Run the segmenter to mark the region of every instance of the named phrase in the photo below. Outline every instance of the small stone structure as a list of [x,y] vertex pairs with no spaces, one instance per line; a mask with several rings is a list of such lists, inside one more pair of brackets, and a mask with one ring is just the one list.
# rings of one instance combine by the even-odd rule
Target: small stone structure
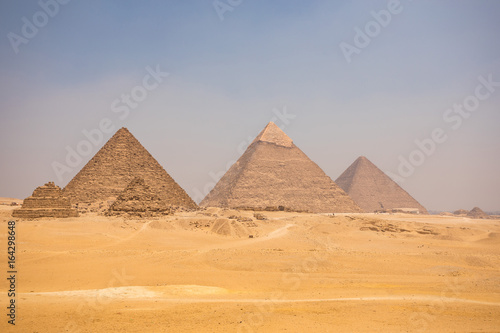
[[49,182],[44,185],[36,188],[31,196],[25,199],[24,200],[21,208],[13,211],[12,216],[20,218],[31,218],[52,217],[57,218],[78,217],[78,211],[71,208],[71,204],[69,199],[62,196],[62,191],[60,187],[55,185],[54,182]]
[[164,199],[157,195],[151,187],[146,184],[144,179],[136,176],[118,196],[115,202],[110,206],[106,215],[110,216],[119,215],[124,215],[140,217],[145,217],[167,215],[172,214],[173,208]]

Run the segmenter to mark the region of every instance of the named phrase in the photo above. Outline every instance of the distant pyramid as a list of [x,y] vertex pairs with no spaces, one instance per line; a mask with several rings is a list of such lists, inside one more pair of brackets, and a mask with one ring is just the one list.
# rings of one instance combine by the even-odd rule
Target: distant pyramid
[[487,214],[482,210],[478,207],[474,207],[471,211],[468,212],[466,216],[471,218],[478,219],[488,219],[489,217],[489,215]]
[[63,191],[64,195],[70,198],[73,203],[86,203],[114,201],[120,192],[136,177],[141,177],[150,185],[152,190],[161,198],[170,205],[191,208],[196,208],[197,206],[184,190],[176,183],[153,157],[126,128],[120,128],[113,136],[66,186]]
[[201,201],[200,206],[209,206],[239,208],[264,209],[270,207],[292,211],[327,212],[361,212],[361,210],[345,192],[341,189],[322,171],[320,167],[308,158],[278,126],[271,121],[251,144],[240,158],[226,173],[207,196]]
[[427,210],[396,183],[365,157],[361,156],[350,165],[335,182],[346,192],[351,196],[358,205],[366,212],[373,212],[379,210],[386,210],[398,208],[417,209],[423,214],[428,214]]
[[107,215],[123,215],[121,214],[134,215],[144,217],[158,215],[166,215],[170,214],[172,210],[170,206],[156,194],[154,192],[145,182],[143,178],[137,177],[131,181],[123,191],[119,194],[117,198],[109,208]]
[[470,212],[469,211],[462,209],[461,209],[454,211],[453,214],[456,215],[466,215]]

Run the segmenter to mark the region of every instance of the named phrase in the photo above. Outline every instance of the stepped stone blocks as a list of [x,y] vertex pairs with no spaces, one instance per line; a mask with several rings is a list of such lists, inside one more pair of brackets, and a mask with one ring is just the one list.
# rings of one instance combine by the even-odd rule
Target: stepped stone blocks
[[24,200],[21,208],[13,211],[12,216],[20,218],[31,218],[52,217],[56,218],[77,217],[78,213],[76,209],[72,209],[70,201],[68,198],[62,196],[62,192],[60,188],[53,183],[55,182],[49,182],[42,186],[36,188],[31,196],[25,199]]
[[316,213],[345,212],[362,212],[358,205],[324,173],[322,169],[307,157],[279,127],[271,121],[251,144],[244,153],[219,181],[209,194],[202,201],[199,206],[210,207],[223,207],[245,209],[264,210],[269,207],[279,207],[279,210],[294,211],[304,211]]
[[117,198],[109,208],[107,215],[125,215],[142,217],[146,217],[168,215],[173,211],[173,208],[166,203],[163,199],[156,195],[150,186],[146,185],[144,179],[137,177],[132,180],[132,181],[118,196]]
[[408,212],[417,210],[421,214],[428,214],[427,210],[410,195],[395,182],[365,157],[361,156],[352,163],[339,177],[335,182],[366,212],[385,211],[399,211]]
[[101,202],[107,206],[109,202],[113,202],[123,189],[136,177],[142,178],[160,198],[170,205],[188,208],[197,208],[196,204],[189,196],[170,176],[154,158],[126,128],[121,128],[112,137],[65,187],[63,193],[71,199],[73,203],[79,204]]

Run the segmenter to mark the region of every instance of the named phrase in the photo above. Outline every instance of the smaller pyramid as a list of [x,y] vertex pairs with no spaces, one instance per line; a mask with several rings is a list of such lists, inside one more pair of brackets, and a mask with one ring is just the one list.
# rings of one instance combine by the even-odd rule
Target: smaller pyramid
[[410,195],[395,182],[365,157],[361,156],[352,163],[339,177],[335,182],[366,212],[384,211],[391,210],[411,211],[416,210],[422,214],[428,214],[427,210]]
[[468,212],[466,216],[475,219],[488,219],[489,217],[489,215],[487,214],[482,210],[478,207],[474,207],[471,211]]
[[72,209],[71,206],[70,200],[62,195],[62,191],[60,187],[55,185],[54,182],[49,182],[44,185],[36,188],[31,196],[25,199],[24,200],[21,208],[13,211],[12,216],[20,218],[32,218],[51,217],[58,218],[77,217],[78,213],[76,209]]
[[466,215],[470,212],[469,211],[462,209],[461,209],[454,211],[453,214],[456,215]]
[[167,204],[162,198],[155,194],[152,188],[146,184],[144,179],[139,177],[135,177],[118,196],[114,203],[109,208],[107,215],[126,215],[144,217],[163,215],[169,215],[172,211],[172,207]]

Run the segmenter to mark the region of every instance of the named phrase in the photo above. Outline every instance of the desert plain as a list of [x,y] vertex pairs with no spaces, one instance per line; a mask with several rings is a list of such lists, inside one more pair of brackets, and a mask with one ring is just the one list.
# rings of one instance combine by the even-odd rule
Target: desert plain
[[[5,305],[0,326],[2,332],[322,332],[500,332],[500,220],[431,215],[350,213],[336,215],[283,212],[258,212],[217,208],[206,209],[186,211],[163,217],[137,219],[105,216],[97,212],[83,214],[75,218],[16,219],[17,311],[16,326],[8,325]],[[13,207],[0,204],[1,247],[6,250],[7,230]],[[2,277],[0,303],[7,304],[8,281]],[[7,253],[0,257],[0,266],[7,270]]]

